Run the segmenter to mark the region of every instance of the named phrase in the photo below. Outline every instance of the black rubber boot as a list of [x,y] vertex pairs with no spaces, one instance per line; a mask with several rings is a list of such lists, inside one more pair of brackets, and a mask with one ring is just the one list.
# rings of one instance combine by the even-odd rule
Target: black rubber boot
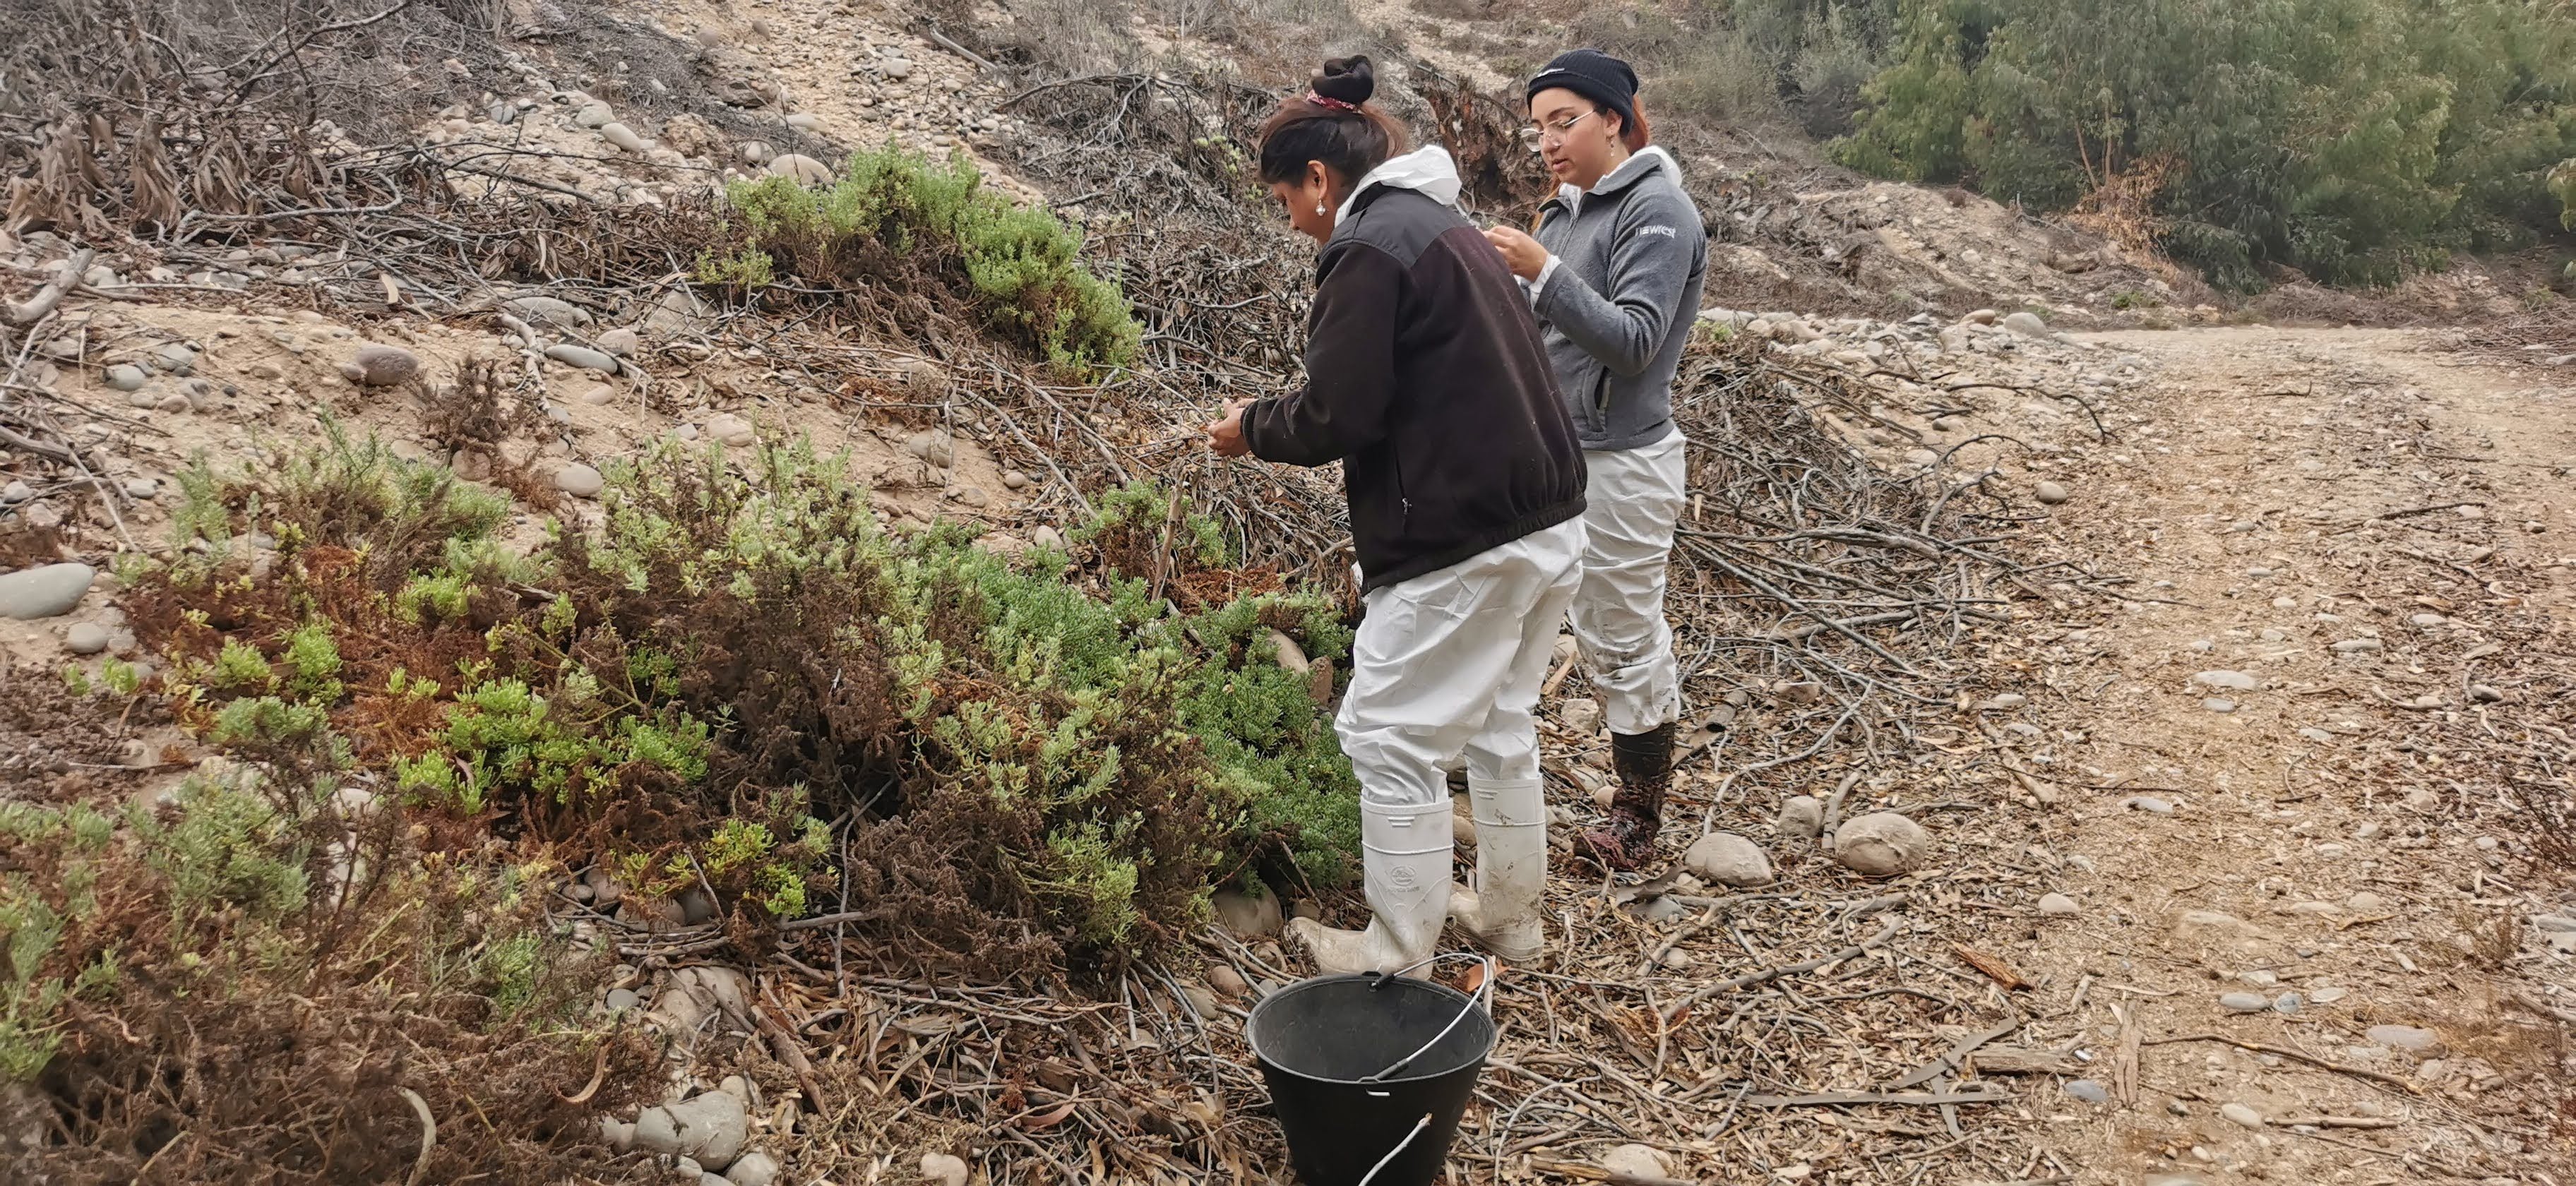
[[1608,826],[1582,834],[1577,844],[1577,851],[1613,870],[1631,871],[1648,862],[1653,856],[1663,802],[1670,783],[1672,744],[1676,726],[1669,722],[1640,735],[1613,734],[1613,768],[1620,782],[1610,807]]

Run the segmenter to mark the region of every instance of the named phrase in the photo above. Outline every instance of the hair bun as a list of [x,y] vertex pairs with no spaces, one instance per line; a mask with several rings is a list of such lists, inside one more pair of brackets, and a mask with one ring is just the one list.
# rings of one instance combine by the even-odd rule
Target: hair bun
[[1374,81],[1371,63],[1364,54],[1344,58],[1327,59],[1311,80],[1310,87],[1317,95],[1355,105],[1367,103],[1374,93]]

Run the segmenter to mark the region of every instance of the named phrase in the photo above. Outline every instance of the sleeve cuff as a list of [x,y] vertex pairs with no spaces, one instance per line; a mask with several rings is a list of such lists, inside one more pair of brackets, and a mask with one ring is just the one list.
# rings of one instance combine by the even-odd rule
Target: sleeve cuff
[[1546,285],[1558,269],[1561,261],[1557,256],[1551,254],[1543,265],[1537,277],[1528,283],[1528,291],[1533,304],[1538,300]]

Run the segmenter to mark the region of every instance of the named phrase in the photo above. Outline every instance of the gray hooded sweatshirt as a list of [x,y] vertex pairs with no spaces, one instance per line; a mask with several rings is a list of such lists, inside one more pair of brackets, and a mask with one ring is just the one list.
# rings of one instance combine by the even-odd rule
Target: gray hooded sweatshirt
[[1542,207],[1537,239],[1554,257],[1530,288],[1547,350],[1584,450],[1631,450],[1660,442],[1673,432],[1669,389],[1698,310],[1706,262],[1706,239],[1697,206],[1679,185],[1679,167],[1663,149],[1651,145],[1630,157],[1587,192],[1568,185]]

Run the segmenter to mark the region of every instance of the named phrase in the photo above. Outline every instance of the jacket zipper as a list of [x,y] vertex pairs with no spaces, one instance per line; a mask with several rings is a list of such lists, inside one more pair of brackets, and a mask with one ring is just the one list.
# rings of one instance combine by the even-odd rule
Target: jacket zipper
[[1596,381],[1593,403],[1594,419],[1594,426],[1597,432],[1607,435],[1607,419],[1609,407],[1608,390],[1610,375],[1605,366],[1599,374]]

